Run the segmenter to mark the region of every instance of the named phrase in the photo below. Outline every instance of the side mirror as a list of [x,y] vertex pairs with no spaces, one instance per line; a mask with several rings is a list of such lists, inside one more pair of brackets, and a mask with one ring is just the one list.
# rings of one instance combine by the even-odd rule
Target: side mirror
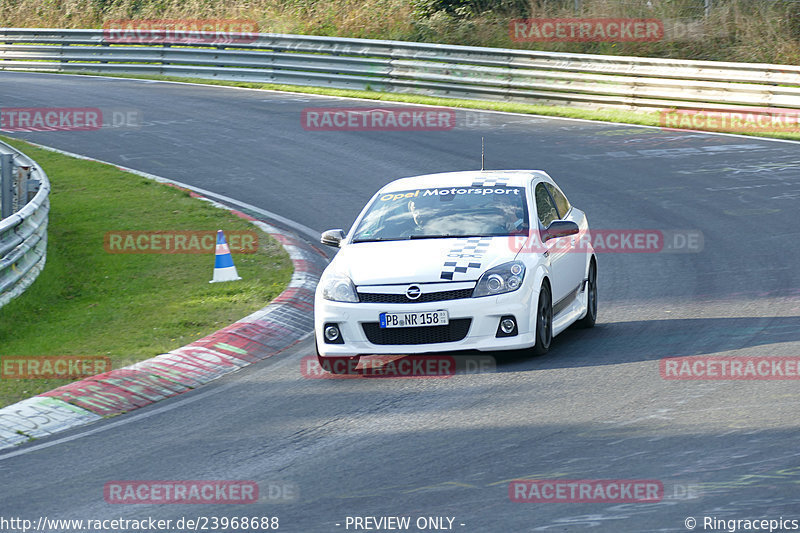
[[321,236],[320,242],[325,245],[335,247],[340,247],[341,242],[345,237],[344,231],[341,229],[332,229],[322,233]]
[[546,242],[551,239],[569,236],[579,233],[579,227],[576,222],[561,220],[554,220],[543,233],[541,241]]

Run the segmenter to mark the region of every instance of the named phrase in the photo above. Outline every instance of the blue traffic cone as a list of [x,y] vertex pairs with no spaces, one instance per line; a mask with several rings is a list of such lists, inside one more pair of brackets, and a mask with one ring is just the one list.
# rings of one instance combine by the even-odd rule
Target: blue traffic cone
[[213,277],[210,283],[230,281],[241,280],[242,278],[238,276],[236,268],[233,261],[231,253],[226,241],[223,231],[219,230],[217,234],[215,262]]

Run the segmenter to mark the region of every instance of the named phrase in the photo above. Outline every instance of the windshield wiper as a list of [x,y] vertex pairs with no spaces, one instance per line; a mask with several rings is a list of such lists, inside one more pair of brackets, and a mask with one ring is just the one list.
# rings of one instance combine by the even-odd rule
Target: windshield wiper
[[460,234],[442,234],[440,235],[410,235],[407,239],[426,239],[449,238],[469,238],[476,237],[493,236],[491,235],[481,235],[477,234],[473,235],[469,234],[464,235]]
[[458,238],[490,237],[503,236],[496,234],[443,234],[421,235],[413,234],[405,237],[378,237],[367,239],[355,239],[351,242],[354,243],[377,242],[426,239]]
[[391,237],[393,238],[381,237],[375,237],[377,238],[363,239],[355,239],[351,242],[354,243],[374,242],[389,241],[402,240],[402,238],[397,238]]

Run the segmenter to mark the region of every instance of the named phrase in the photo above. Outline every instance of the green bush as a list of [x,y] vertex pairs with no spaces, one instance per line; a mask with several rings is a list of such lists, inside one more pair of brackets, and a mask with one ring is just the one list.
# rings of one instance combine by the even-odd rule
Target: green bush
[[412,0],[413,14],[418,19],[430,18],[438,13],[459,19],[463,19],[490,14],[502,14],[520,17],[527,16],[530,12],[530,0]]

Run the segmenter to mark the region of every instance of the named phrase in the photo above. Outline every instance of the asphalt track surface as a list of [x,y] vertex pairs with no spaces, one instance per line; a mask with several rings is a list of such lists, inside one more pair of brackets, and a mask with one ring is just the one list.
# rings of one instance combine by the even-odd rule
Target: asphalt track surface
[[[386,181],[407,175],[478,168],[481,135],[486,138],[486,168],[543,168],[556,178],[574,205],[586,211],[593,229],[696,229],[704,235],[704,248],[694,253],[604,253],[599,258],[599,322],[594,330],[568,330],[556,338],[549,355],[497,354],[496,372],[462,373],[448,379],[309,380],[300,375],[301,358],[312,354],[312,341],[180,397],[0,455],[0,513],[3,517],[100,519],[120,517],[279,516],[281,531],[344,531],[347,516],[453,516],[456,531],[688,531],[683,520],[694,516],[703,532],[703,519],[800,519],[800,461],[797,381],[681,381],[661,379],[658,360],[674,356],[800,356],[800,297],[798,203],[800,196],[800,144],[547,118],[458,111],[458,127],[445,132],[307,132],[300,125],[301,110],[308,107],[383,107],[389,105],[321,97],[140,81],[0,72],[0,107],[92,107],[138,109],[146,120],[139,129],[107,128],[94,132],[21,133],[16,136],[178,180],[244,201],[318,229],[349,226],[366,200]],[[115,480],[174,480],[234,479],[258,481],[263,498],[252,505],[112,505],[103,501],[103,484]],[[508,481],[516,479],[642,479],[662,481],[665,495],[659,503],[511,503]],[[266,492],[270,482],[292,483],[300,492],[292,502],[275,503]]]

